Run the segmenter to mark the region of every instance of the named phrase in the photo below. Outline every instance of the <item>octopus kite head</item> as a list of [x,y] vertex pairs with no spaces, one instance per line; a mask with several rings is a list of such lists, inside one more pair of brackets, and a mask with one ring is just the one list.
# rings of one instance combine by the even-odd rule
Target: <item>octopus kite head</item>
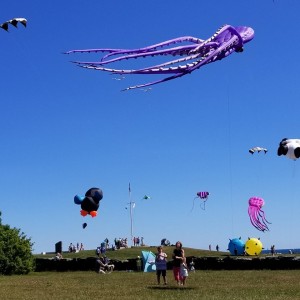
[[237,32],[239,33],[242,38],[244,42],[245,43],[250,42],[254,37],[254,31],[251,27],[241,26],[237,26],[239,27],[235,27]]

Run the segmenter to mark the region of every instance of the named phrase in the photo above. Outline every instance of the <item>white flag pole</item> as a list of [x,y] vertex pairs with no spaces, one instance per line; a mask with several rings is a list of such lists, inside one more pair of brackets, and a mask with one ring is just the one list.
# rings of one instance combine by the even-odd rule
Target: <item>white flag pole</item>
[[133,239],[133,209],[135,205],[135,202],[132,202],[131,195],[131,190],[130,181],[129,183],[129,197],[130,213],[130,226],[131,242],[131,246],[135,245],[134,244]]

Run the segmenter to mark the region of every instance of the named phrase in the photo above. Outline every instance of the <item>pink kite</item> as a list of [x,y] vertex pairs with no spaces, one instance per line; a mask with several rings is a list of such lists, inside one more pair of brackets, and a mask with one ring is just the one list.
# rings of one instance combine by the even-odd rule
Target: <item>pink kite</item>
[[204,211],[205,209],[205,202],[208,200],[209,192],[205,191],[200,191],[202,192],[197,192],[196,195],[197,195],[194,199],[193,206],[192,210],[193,210],[195,201],[195,199],[200,198],[202,200],[200,204],[200,206]]
[[269,230],[267,223],[272,224],[266,220],[264,212],[261,208],[264,206],[264,201],[262,198],[258,197],[251,197],[248,202],[249,203],[248,212],[252,225],[257,229],[264,232]]

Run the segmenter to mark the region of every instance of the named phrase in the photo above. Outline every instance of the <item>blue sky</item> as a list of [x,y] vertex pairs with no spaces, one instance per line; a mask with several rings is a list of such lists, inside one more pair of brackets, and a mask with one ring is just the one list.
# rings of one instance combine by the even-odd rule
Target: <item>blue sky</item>
[[[260,237],[266,250],[273,244],[278,248],[300,248],[298,229],[300,225],[300,171],[299,162],[277,156],[277,147],[282,138],[300,138],[298,121],[300,108],[299,61],[300,40],[297,35],[300,29],[299,15],[300,1],[261,0],[243,1],[150,1],[57,1],[5,1],[1,7],[1,22],[16,17],[25,17],[28,21],[28,27],[10,28],[10,32],[0,31],[1,80],[0,85],[0,163],[1,209],[3,223],[22,229],[34,241],[34,252],[53,251],[56,241],[63,241],[64,251],[70,243],[83,242],[87,249],[93,249],[107,237],[112,241],[116,237],[130,237],[130,229],[128,184],[131,183],[131,199],[135,202],[133,235],[143,237],[146,244],[157,245],[163,237],[174,243],[180,239],[185,247],[207,248],[219,244],[221,250],[226,250],[231,237]],[[187,76],[155,86],[148,92],[140,90],[120,92],[123,88],[152,80],[145,75],[126,76],[125,80],[115,80],[109,74],[77,68],[69,60],[87,58],[82,55],[64,55],[63,52],[74,49],[97,48],[138,48],[186,35],[207,39],[223,24],[251,26],[255,31],[255,38],[246,45],[244,53],[235,53],[223,60],[204,67]],[[81,217],[79,206],[73,203],[73,197],[94,186],[103,188],[104,196],[96,218]],[[261,233],[251,225],[247,212],[248,198],[260,195],[265,201],[264,212],[271,223],[269,232]],[[206,190],[211,193],[204,212],[197,201],[191,212],[196,192]],[[255,146],[269,148],[268,154],[250,155],[247,150]],[[151,200],[141,200],[145,194],[151,196]],[[89,225],[84,231],[81,226],[85,221]]]

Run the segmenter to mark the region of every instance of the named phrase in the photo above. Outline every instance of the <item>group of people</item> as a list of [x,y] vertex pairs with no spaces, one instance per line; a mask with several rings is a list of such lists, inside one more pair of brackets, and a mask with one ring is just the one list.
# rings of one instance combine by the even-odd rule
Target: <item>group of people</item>
[[[173,261],[173,272],[174,278],[178,285],[185,285],[187,276],[189,272],[187,264],[184,250],[182,247],[182,242],[178,241],[175,246],[172,257]],[[157,283],[160,284],[162,276],[165,286],[167,283],[167,279],[166,275],[167,267],[167,254],[163,252],[163,248],[164,247],[160,246],[157,248],[157,252],[155,260],[156,268]],[[191,266],[191,270],[194,270],[194,266],[192,261]]]
[[[105,247],[106,251],[108,249],[114,250],[122,248],[128,248],[128,239],[126,238],[115,238],[113,243],[109,244],[109,242],[108,238],[106,238],[103,243],[104,243],[104,246],[102,246],[102,242],[100,247]],[[134,237],[132,238],[133,246],[144,246],[144,238],[142,237]]]
[[144,246],[144,239],[143,237],[139,238],[141,237],[133,237],[133,246]]
[[[219,250],[219,246],[217,243],[216,248],[217,253]],[[209,251],[212,251],[212,248],[210,243],[209,246]]]
[[115,238],[114,241],[114,247],[112,247],[112,250],[119,249],[122,247],[127,248],[128,248],[128,239],[126,238],[118,238],[120,239]]
[[71,254],[71,252],[76,252],[83,251],[84,249],[83,243],[80,243],[79,245],[78,241],[75,247],[75,244],[71,243],[70,244],[68,248],[68,250]]
[[[189,271],[195,271],[193,260],[190,264],[190,268],[188,267],[185,255],[185,252],[180,241],[177,241],[172,255],[173,263],[173,272],[174,278],[177,284],[183,286],[186,284],[186,280],[189,274]],[[167,285],[167,254],[163,250],[163,246],[157,247],[157,252],[155,257],[156,273],[157,283],[160,284],[162,277],[164,285]],[[114,270],[115,266],[109,260],[106,255],[96,250],[97,260],[96,259],[97,267],[97,272],[100,274],[105,274],[110,273]]]

